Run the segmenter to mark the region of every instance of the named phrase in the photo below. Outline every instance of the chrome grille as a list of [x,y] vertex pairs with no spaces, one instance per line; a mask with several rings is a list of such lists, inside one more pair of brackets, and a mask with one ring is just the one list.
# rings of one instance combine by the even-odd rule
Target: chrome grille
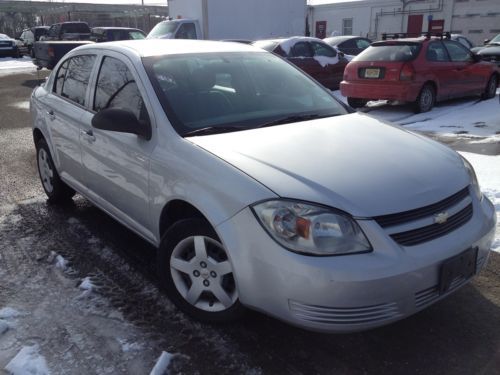
[[373,217],[382,228],[398,225],[408,222],[414,221],[418,219],[436,214],[445,210],[461,201],[470,194],[467,186],[466,188],[443,200],[433,204],[423,207],[399,213]]
[[[465,224],[473,216],[473,207],[468,186],[454,194],[436,203],[423,207],[403,212],[374,217],[374,220],[383,228],[387,231],[389,236],[400,245],[407,246],[412,246],[432,240],[447,234]],[[444,220],[440,222],[437,220],[440,216],[444,216]]]
[[289,306],[291,311],[296,318],[307,321],[324,324],[343,324],[347,325],[372,323],[396,318],[402,315],[396,303],[388,303],[371,306],[359,307],[343,308],[325,307],[321,306],[309,305],[294,301],[289,301]]
[[413,230],[390,235],[398,243],[404,246],[412,246],[438,238],[460,227],[472,218],[473,210],[472,203],[468,205],[468,206],[449,218],[446,223],[442,224],[437,223]]

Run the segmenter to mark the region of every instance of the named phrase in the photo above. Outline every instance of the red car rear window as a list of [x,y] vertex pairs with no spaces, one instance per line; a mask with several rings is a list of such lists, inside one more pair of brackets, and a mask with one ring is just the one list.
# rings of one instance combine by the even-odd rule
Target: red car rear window
[[352,60],[357,61],[389,61],[398,62],[411,61],[417,57],[421,48],[421,43],[381,42],[372,45],[362,52],[355,58]]

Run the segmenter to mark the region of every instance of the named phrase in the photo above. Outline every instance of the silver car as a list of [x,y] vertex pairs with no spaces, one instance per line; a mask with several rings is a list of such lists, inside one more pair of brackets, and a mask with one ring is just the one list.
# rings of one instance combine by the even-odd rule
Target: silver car
[[246,306],[304,328],[326,332],[344,332],[362,330],[394,322],[424,308],[459,289],[485,266],[494,236],[496,218],[492,203],[482,195],[471,165],[457,153],[436,142],[352,110],[335,100],[332,94],[295,67],[276,56],[252,46],[237,43],[177,40],[146,40],[87,45],[71,51],[58,64],[44,85],[35,89],[30,102],[39,174],[49,201],[62,202],[79,193],[158,248],[158,274],[171,300],[184,312],[202,321],[226,321],[240,316]]

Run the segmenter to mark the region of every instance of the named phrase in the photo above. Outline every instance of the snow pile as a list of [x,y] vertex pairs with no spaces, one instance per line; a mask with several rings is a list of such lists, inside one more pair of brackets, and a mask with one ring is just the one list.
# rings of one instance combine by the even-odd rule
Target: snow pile
[[500,252],[500,155],[494,156],[483,155],[470,153],[460,152],[474,167],[481,189],[486,196],[490,199],[496,208],[497,218],[497,230],[495,239],[492,248],[493,251]]
[[328,65],[334,65],[338,63],[339,61],[339,60],[338,56],[333,57],[321,56],[315,56],[313,57],[322,67],[326,67]]
[[29,57],[26,56],[22,58],[14,58],[8,57],[0,58],[0,76],[18,73],[23,71],[34,72],[36,68]]
[[0,319],[10,319],[18,317],[25,314],[23,314],[18,311],[14,309],[9,307],[5,307],[5,308],[0,309]]
[[68,266],[68,261],[60,255],[57,255],[55,259],[55,264],[56,268],[63,269],[61,270],[66,270]]
[[39,354],[39,348],[37,344],[32,346],[24,346],[13,359],[9,362],[5,368],[6,371],[13,375],[48,375],[50,374],[45,358]]

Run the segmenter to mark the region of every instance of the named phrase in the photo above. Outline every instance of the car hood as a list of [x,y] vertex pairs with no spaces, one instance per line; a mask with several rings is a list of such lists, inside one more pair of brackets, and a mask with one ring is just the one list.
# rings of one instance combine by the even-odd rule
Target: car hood
[[477,52],[480,55],[499,55],[500,53],[500,45],[494,44],[496,45],[487,45],[485,46]]
[[437,202],[455,193],[469,184],[469,177],[458,154],[445,146],[426,138],[404,130],[400,127],[379,121],[367,115],[355,113],[347,115],[258,129],[213,135],[185,138],[214,154],[244,172],[282,197],[314,202],[337,208],[358,217],[370,217],[410,210]]

